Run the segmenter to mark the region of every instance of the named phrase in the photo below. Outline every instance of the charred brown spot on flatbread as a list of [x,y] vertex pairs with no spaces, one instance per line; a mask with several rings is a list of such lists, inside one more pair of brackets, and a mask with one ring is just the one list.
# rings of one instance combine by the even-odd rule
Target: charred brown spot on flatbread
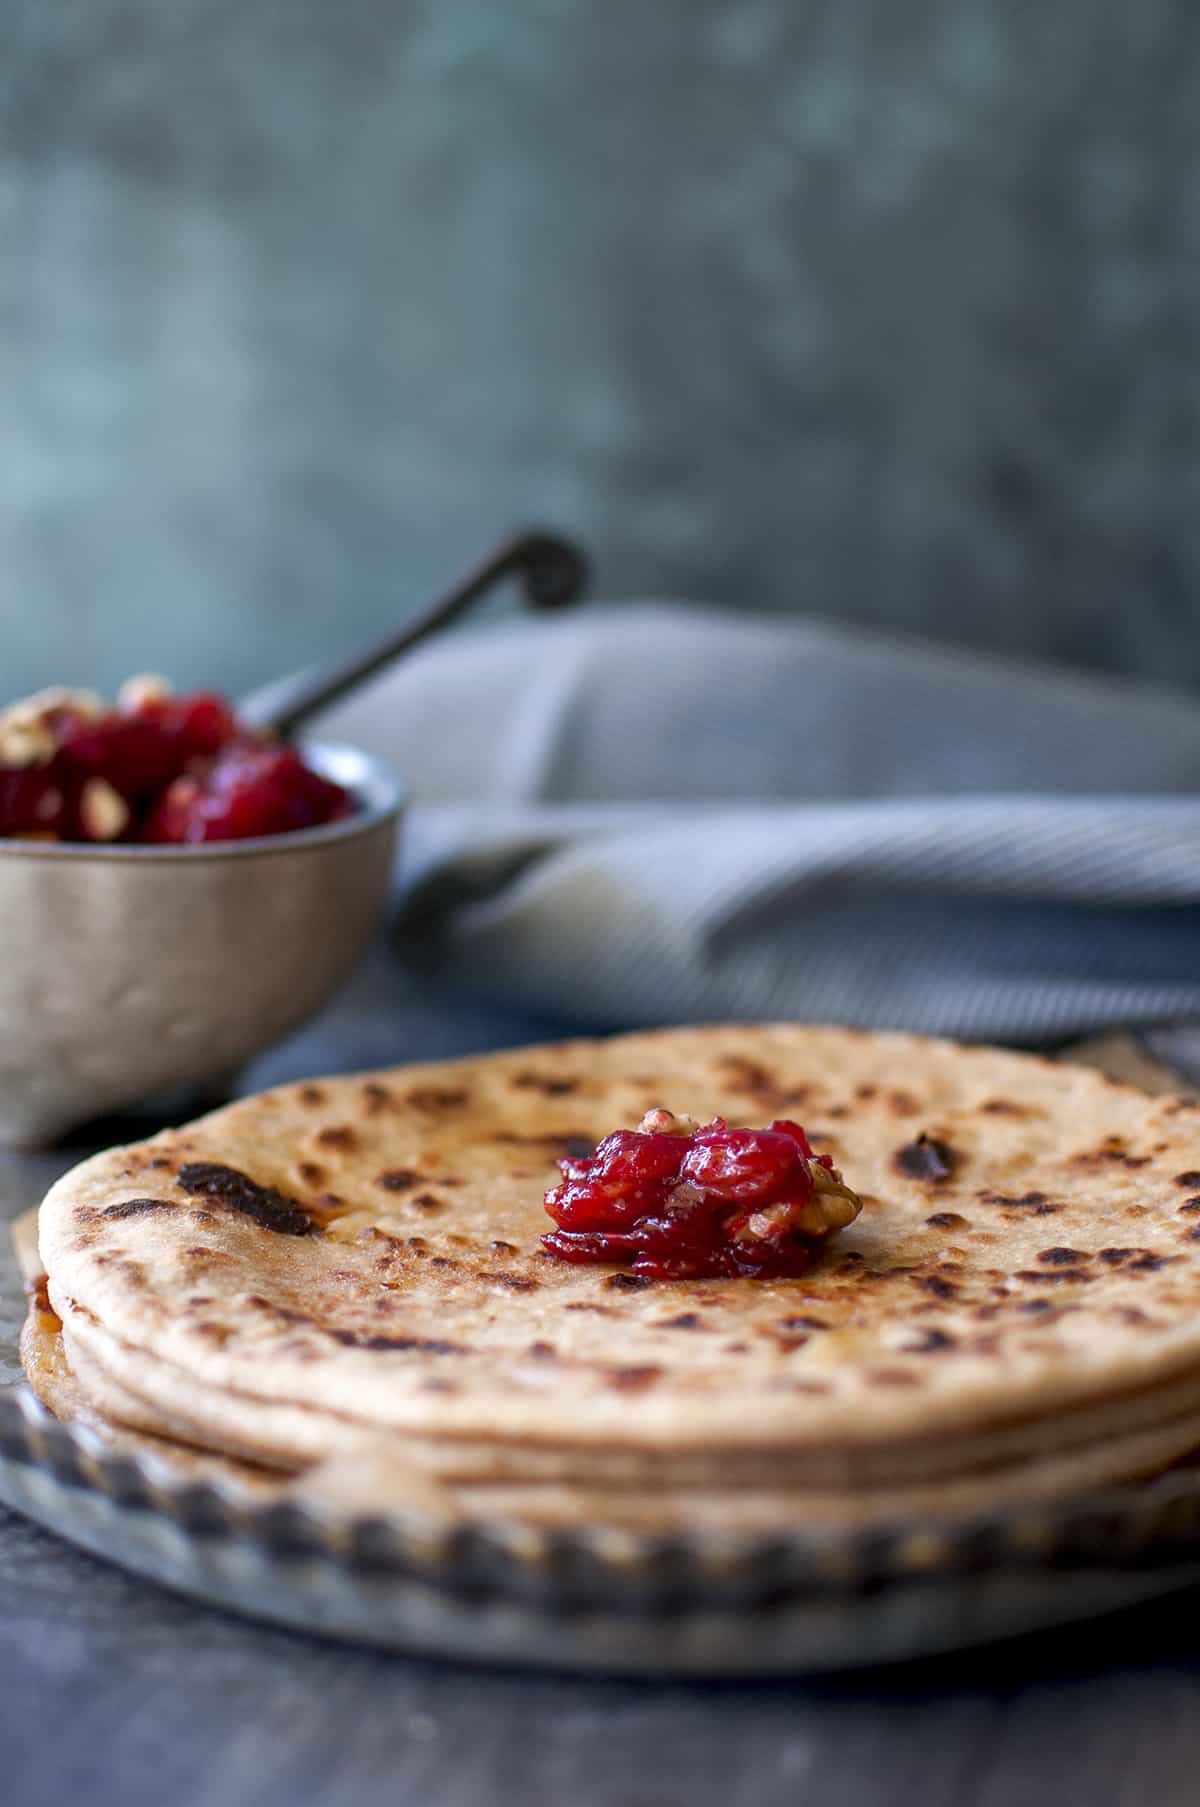
[[1089,1254],[1067,1246],[1055,1246],[1039,1251],[1037,1255],[1038,1261],[1051,1266],[1068,1266],[1077,1265],[1090,1259]]
[[539,1288],[540,1282],[530,1276],[506,1270],[501,1270],[489,1274],[487,1278],[513,1292],[532,1292]]
[[553,1344],[544,1340],[536,1340],[529,1345],[526,1352],[530,1357],[536,1360],[553,1360],[557,1358],[557,1352]]
[[1078,1267],[1062,1268],[1051,1268],[1040,1270],[1019,1270],[1014,1277],[1020,1283],[1045,1284],[1062,1282],[1080,1284],[1090,1281],[1094,1277],[1086,1269]]
[[310,1205],[305,1207],[311,1219],[314,1229],[324,1228],[335,1219],[346,1214],[352,1208],[342,1195],[332,1192],[324,1192]]
[[829,1329],[830,1325],[828,1320],[817,1316],[806,1314],[792,1314],[777,1321],[778,1327],[786,1331],[817,1331]]
[[314,1107],[322,1105],[326,1099],[326,1093],[321,1086],[314,1084],[305,1084],[299,1088],[298,1096],[301,1102],[307,1106]]
[[722,1083],[733,1092],[751,1098],[764,1112],[802,1105],[811,1097],[813,1088],[809,1085],[796,1083],[790,1076],[785,1077],[773,1072],[763,1063],[744,1054],[738,1053],[718,1057],[714,1067]]
[[226,1346],[233,1338],[234,1332],[230,1326],[213,1320],[199,1320],[192,1326],[194,1334],[201,1336],[218,1348]]
[[1159,1270],[1175,1258],[1142,1248],[1133,1247],[1126,1249],[1121,1248],[1100,1251],[1100,1257],[1107,1265],[1118,1267],[1124,1272],[1153,1272]]
[[982,1188],[976,1195],[980,1201],[1009,1209],[1025,1211],[1037,1216],[1056,1214],[1061,1207],[1054,1203],[1041,1191],[1031,1190],[1021,1194],[1008,1194]]
[[283,1195],[271,1187],[263,1187],[239,1170],[216,1163],[201,1162],[184,1164],[177,1175],[180,1186],[187,1192],[221,1204],[253,1221],[261,1227],[276,1234],[306,1237],[314,1232],[314,1224],[298,1202]]
[[350,1125],[341,1124],[327,1126],[316,1133],[315,1140],[321,1147],[343,1153],[351,1153],[358,1145],[358,1136],[356,1130]]
[[732,1054],[718,1058],[716,1065],[723,1081],[733,1090],[752,1094],[769,1093],[778,1089],[778,1082],[775,1077],[762,1063],[740,1054]]
[[552,1076],[529,1070],[514,1074],[509,1083],[514,1089],[535,1091],[548,1098],[566,1096],[578,1090],[580,1081],[572,1077]]
[[362,1097],[366,1115],[375,1115],[386,1108],[392,1100],[392,1095],[388,1087],[376,1081],[366,1081],[362,1087]]
[[603,1284],[610,1291],[626,1291],[641,1290],[653,1284],[648,1278],[630,1273],[618,1272],[607,1277]]
[[1003,1115],[1021,1119],[1028,1116],[1032,1113],[1028,1106],[1003,1097],[995,1097],[985,1101],[980,1107],[982,1111],[990,1115]]
[[665,1329],[697,1330],[703,1328],[703,1321],[697,1312],[682,1312],[672,1317],[655,1321],[653,1327]]
[[257,1294],[248,1294],[243,1297],[244,1306],[254,1311],[267,1314],[278,1321],[293,1324],[311,1325],[318,1322],[312,1315]]
[[956,1339],[950,1334],[936,1327],[929,1327],[922,1330],[915,1339],[903,1345],[903,1353],[932,1354],[956,1347]]
[[359,1232],[358,1237],[359,1242],[381,1242],[400,1247],[404,1239],[378,1225],[368,1225]]
[[952,1178],[961,1158],[944,1138],[922,1132],[913,1141],[903,1145],[894,1152],[893,1165],[905,1177],[933,1183],[941,1183]]
[[440,1356],[465,1355],[471,1352],[467,1346],[445,1340],[414,1336],[395,1336],[373,1333],[365,1333],[347,1329],[329,1329],[326,1333],[342,1346],[373,1351],[385,1351]]
[[514,1254],[518,1252],[517,1245],[500,1238],[494,1238],[489,1241],[488,1246],[491,1251],[501,1253]]
[[469,1092],[464,1088],[431,1087],[418,1087],[406,1094],[406,1102],[418,1111],[435,1113],[454,1110],[466,1105],[469,1100]]
[[1088,1167],[1110,1163],[1117,1164],[1130,1168],[1139,1168],[1149,1164],[1152,1157],[1130,1153],[1125,1137],[1117,1134],[1110,1134],[1094,1149],[1080,1151],[1068,1157],[1072,1165]]
[[415,1196],[411,1201],[414,1208],[426,1213],[434,1213],[443,1209],[445,1202],[432,1193],[426,1191]]
[[915,1387],[920,1385],[919,1377],[911,1371],[903,1368],[880,1368],[867,1369],[867,1380],[876,1385],[886,1387]]
[[1156,1254],[1154,1249],[1100,1249],[1098,1255],[1112,1267],[1134,1270],[1135,1274],[1154,1274],[1174,1258],[1168,1254]]
[[662,1375],[664,1369],[658,1364],[644,1363],[646,1364],[631,1364],[606,1371],[607,1384],[615,1390],[626,1393],[641,1392],[655,1384]]
[[498,1131],[493,1134],[492,1140],[499,1144],[534,1147],[544,1150],[549,1154],[559,1154],[579,1159],[587,1158],[595,1152],[596,1139],[586,1131],[573,1129],[547,1132],[531,1135],[521,1134],[509,1131]]
[[939,1299],[946,1300],[954,1298],[959,1290],[955,1281],[941,1274],[930,1274],[917,1277],[916,1283],[922,1290]]
[[374,1183],[386,1191],[399,1192],[411,1189],[422,1183],[425,1176],[415,1170],[407,1168],[397,1168],[383,1170],[376,1177]]
[[1200,1170],[1187,1170],[1174,1175],[1174,1182],[1177,1186],[1187,1189],[1192,1189],[1200,1187]]
[[857,1283],[861,1287],[877,1286],[901,1280],[917,1271],[915,1265],[903,1263],[876,1267],[866,1267]]
[[100,1215],[106,1219],[123,1219],[146,1215],[153,1212],[173,1211],[179,1208],[169,1201],[153,1198],[136,1198],[115,1203],[102,1209]]
[[298,1163],[297,1170],[299,1177],[305,1184],[315,1187],[323,1186],[326,1176],[325,1169],[316,1162],[305,1160]]
[[926,1218],[925,1222],[928,1227],[951,1229],[966,1228],[970,1227],[970,1220],[956,1212],[938,1212]]

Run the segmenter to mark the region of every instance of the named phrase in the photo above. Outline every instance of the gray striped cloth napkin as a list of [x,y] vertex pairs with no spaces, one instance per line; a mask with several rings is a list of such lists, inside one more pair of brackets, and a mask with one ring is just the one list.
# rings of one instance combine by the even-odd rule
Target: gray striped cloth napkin
[[1046,1045],[1114,1025],[1180,1026],[1200,1018],[1200,707],[1180,695],[846,631],[831,624],[743,618],[655,603],[510,625],[441,642],[325,717],[322,736],[352,739],[391,760],[408,780],[414,803],[405,852],[396,945],[402,958],[432,979],[582,1026],[608,1027],[735,1018],[806,1018]]

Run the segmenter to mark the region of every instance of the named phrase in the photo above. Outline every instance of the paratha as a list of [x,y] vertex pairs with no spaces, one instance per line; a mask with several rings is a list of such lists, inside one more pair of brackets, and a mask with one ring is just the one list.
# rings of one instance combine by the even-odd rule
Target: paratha
[[[1045,1060],[921,1038],[815,1027],[746,1025],[663,1031],[279,1088],[73,1170],[50,1193],[40,1213],[40,1251],[76,1385],[102,1410],[207,1448],[301,1472],[369,1469],[538,1513],[600,1509],[619,1519],[806,1508],[953,1510],[994,1493],[1035,1496],[1154,1471],[1200,1444],[1200,1107]],[[799,1280],[647,1281],[616,1269],[568,1267],[541,1252],[542,1196],[558,1156],[660,1107],[754,1125],[778,1114],[800,1118],[865,1199],[863,1214]],[[257,1187],[239,1201],[187,1191],[179,1176],[205,1166],[237,1170]]]
[[148,1456],[180,1478],[230,1482],[253,1494],[279,1490],[288,1477],[284,1473],[191,1444],[187,1438],[164,1437],[161,1417],[134,1396],[120,1389],[85,1387],[67,1359],[61,1322],[48,1301],[37,1251],[36,1212],[28,1212],[10,1226],[20,1268],[27,1282],[29,1303],[20,1338],[20,1355],[25,1375],[35,1396],[58,1418],[84,1425],[100,1434],[115,1451]]

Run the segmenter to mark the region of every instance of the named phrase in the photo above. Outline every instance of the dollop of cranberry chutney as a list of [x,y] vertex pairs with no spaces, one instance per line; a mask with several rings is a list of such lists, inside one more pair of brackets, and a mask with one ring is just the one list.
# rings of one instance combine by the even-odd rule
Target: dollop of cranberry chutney
[[558,1227],[540,1239],[550,1253],[568,1262],[630,1264],[635,1274],[655,1279],[737,1276],[786,1277],[804,1273],[822,1241],[857,1218],[862,1202],[844,1182],[828,1156],[815,1154],[802,1127],[788,1120],[773,1120],[766,1129],[731,1127],[720,1117],[701,1127],[662,1109],[648,1112],[637,1131],[617,1130],[602,1139],[591,1157],[560,1159],[561,1181],[546,1193],[544,1205]]
[[241,722],[229,702],[213,692],[173,695],[162,680],[139,677],[123,686],[115,707],[107,708],[91,692],[45,691],[0,712],[0,837],[62,841],[180,844],[238,840],[309,828],[351,813],[351,795],[307,766],[300,752]]

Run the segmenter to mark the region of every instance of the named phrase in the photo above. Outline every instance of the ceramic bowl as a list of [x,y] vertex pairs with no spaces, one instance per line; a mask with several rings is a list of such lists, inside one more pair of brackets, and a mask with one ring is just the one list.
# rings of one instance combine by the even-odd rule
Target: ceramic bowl
[[401,788],[380,762],[352,748],[308,745],[305,755],[318,770],[354,792],[360,807],[347,819],[291,834],[195,847],[100,846],[0,840],[0,1144],[43,1147],[83,1121],[169,1088],[212,1082],[312,1015],[332,995],[365,949],[389,892],[402,799]]

